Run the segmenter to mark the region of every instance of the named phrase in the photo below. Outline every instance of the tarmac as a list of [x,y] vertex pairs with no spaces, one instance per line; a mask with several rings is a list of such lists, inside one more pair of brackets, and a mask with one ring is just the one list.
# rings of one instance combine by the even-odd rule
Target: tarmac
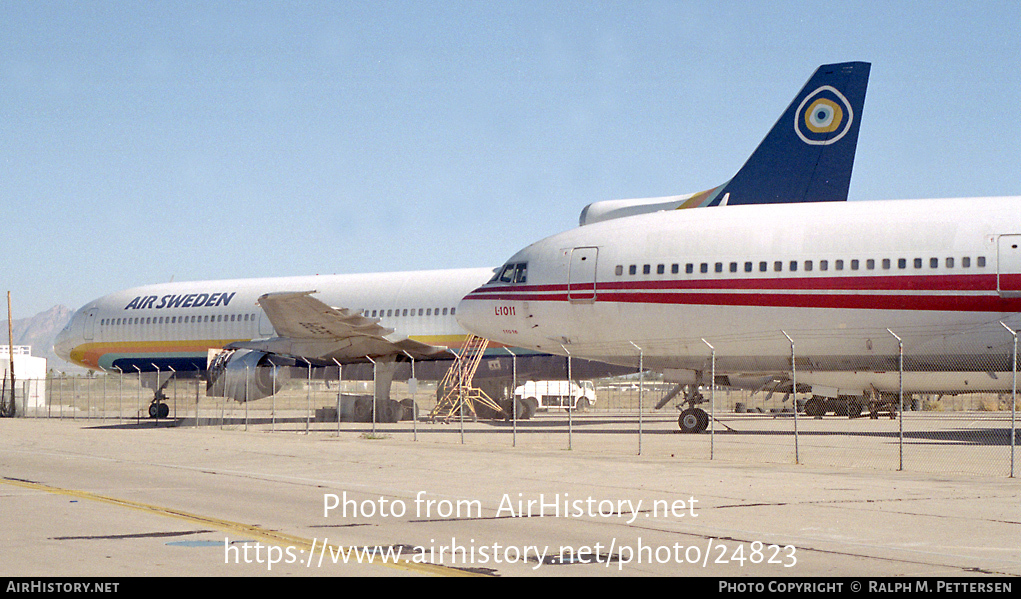
[[[803,420],[796,461],[787,442],[770,455],[761,443],[777,436],[769,427],[790,427],[774,419],[726,419],[714,435],[677,435],[675,418],[595,415],[548,414],[526,423],[401,423],[394,425],[328,424],[291,420],[212,426],[188,422],[22,419],[1,420],[0,534],[5,575],[19,577],[508,576],[512,577],[619,576],[878,578],[896,576],[936,578],[1021,576],[1021,481],[1002,474],[960,474],[961,463],[990,459],[974,443],[912,435],[911,466],[921,451],[938,456],[952,449],[964,452],[929,468],[900,469],[886,460],[878,467],[864,455],[879,452],[896,459],[896,421]],[[880,431],[865,447],[857,430]]]

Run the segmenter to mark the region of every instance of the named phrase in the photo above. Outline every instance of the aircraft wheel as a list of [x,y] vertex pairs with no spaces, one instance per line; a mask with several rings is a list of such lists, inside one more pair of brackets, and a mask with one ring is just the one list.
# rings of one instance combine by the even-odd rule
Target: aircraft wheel
[[390,399],[386,401],[384,411],[384,421],[390,423],[396,423],[402,420],[404,412],[404,406],[397,400]]
[[413,399],[407,398],[400,402],[403,407],[403,418],[411,420],[418,420],[418,408]]
[[148,409],[149,417],[154,419],[159,418],[164,419],[169,417],[169,406],[164,403],[161,402],[157,403],[151,403]]
[[525,409],[523,413],[519,412],[519,419],[531,419],[535,414],[538,408],[538,402],[536,398],[531,397],[524,400]]
[[354,410],[355,422],[370,422],[372,419],[372,402],[370,398],[360,397],[355,400]]
[[708,414],[703,410],[696,408],[689,408],[681,412],[678,420],[678,424],[683,433],[699,433],[705,431],[708,425]]

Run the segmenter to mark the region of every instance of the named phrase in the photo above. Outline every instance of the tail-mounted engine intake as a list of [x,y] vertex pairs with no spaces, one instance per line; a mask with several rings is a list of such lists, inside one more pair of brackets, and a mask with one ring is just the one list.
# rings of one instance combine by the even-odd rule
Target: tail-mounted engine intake
[[[269,359],[269,354],[252,350],[222,350],[210,358],[207,368],[208,379],[207,384],[207,396],[231,398],[239,402],[257,400],[274,394],[282,388],[283,378],[287,369],[276,369]],[[281,371],[275,374],[274,370]]]

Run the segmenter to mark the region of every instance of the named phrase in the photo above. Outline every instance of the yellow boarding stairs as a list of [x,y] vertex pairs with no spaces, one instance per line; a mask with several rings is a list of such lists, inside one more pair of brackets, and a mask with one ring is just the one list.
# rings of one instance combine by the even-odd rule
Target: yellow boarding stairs
[[503,409],[483,391],[472,386],[473,379],[489,341],[475,335],[469,335],[462,349],[440,383],[440,388],[445,392],[429,415],[431,422],[442,420],[447,423],[453,418],[460,417],[462,405],[466,417],[470,417],[473,421],[478,419],[475,407],[476,403],[486,406],[499,413],[505,413]]

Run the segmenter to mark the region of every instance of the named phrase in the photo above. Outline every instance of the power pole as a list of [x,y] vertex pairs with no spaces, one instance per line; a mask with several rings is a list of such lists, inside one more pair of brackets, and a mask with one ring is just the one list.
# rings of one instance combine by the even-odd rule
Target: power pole
[[15,382],[14,363],[13,358],[14,354],[13,345],[13,326],[11,302],[11,292],[7,291],[9,336],[9,360],[10,378],[11,382],[10,386],[11,392],[9,408],[6,402],[6,397],[0,404],[0,416],[7,417],[14,417],[16,408],[15,395]]

